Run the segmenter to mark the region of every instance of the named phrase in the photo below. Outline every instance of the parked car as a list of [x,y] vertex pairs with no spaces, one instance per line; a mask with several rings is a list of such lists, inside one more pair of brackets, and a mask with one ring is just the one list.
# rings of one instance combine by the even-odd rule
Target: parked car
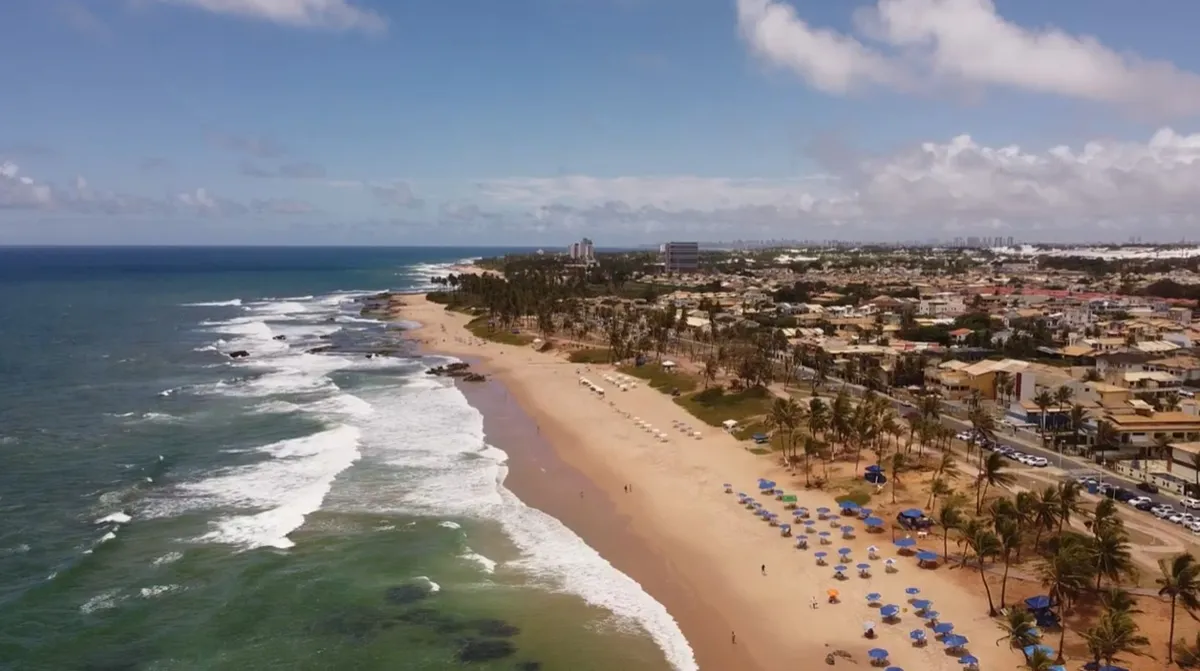
[[1159,488],[1152,483],[1143,481],[1137,484],[1137,488],[1143,491],[1150,493],[1159,493]]
[[1183,508],[1190,509],[1200,509],[1200,500],[1190,497],[1185,497],[1180,500],[1180,504]]
[[1147,499],[1133,504],[1135,508],[1140,511],[1152,511],[1154,504],[1151,500]]
[[1136,507],[1143,503],[1149,504],[1150,508],[1154,506],[1153,500],[1149,497],[1145,496],[1134,496],[1127,502],[1132,506]]
[[1170,505],[1159,505],[1152,508],[1151,511],[1155,516],[1161,519],[1165,519],[1176,513]]
[[1113,498],[1121,502],[1130,502],[1136,497],[1132,492],[1119,487],[1113,490],[1112,495]]

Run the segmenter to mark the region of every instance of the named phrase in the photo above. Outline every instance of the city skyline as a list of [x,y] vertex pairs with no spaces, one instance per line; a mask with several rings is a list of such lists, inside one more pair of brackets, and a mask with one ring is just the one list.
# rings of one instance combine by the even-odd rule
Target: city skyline
[[1049,242],[1176,241],[1195,228],[1200,199],[1200,58],[1184,28],[1200,11],[1186,4],[1168,22],[1118,0],[993,3],[987,0],[861,0],[833,4],[778,0],[600,0],[584,3],[518,0],[501,7],[475,0],[451,7],[362,0],[19,1],[9,8],[0,36],[23,65],[0,72],[9,95],[0,116],[0,244],[547,244],[586,237],[624,246],[669,240],[800,239],[876,242],[994,238]]

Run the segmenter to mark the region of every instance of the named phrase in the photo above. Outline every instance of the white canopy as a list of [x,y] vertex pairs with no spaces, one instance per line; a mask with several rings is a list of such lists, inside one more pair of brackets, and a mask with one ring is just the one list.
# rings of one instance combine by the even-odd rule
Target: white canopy
[[722,422],[722,424],[726,429],[730,429],[737,425],[737,420],[729,419]]

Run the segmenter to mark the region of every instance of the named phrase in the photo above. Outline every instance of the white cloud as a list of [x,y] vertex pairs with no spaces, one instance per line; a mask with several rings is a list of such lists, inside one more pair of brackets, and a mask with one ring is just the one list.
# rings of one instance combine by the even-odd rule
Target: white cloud
[[298,28],[377,33],[386,30],[387,21],[376,12],[359,7],[351,0],[157,0],[163,4],[184,5],[213,13],[269,22],[279,25]]
[[992,0],[881,0],[855,14],[855,23],[864,40],[807,24],[784,0],[737,0],[739,28],[749,47],[766,61],[791,69],[817,89],[838,95],[872,85],[907,91],[920,81],[923,86],[966,85],[999,86],[1113,105],[1146,114],[1179,117],[1200,114],[1200,75],[1180,69],[1168,62],[1148,60],[1118,52],[1089,36],[1073,35],[1056,28],[1028,29],[1000,17]]
[[2,161],[0,165],[0,209],[33,209],[50,207],[53,201],[51,188],[47,185],[38,183],[26,176],[21,175],[19,165],[10,161]]
[[737,180],[693,177],[629,177],[610,179],[576,176],[483,181],[479,194],[492,207],[522,212],[531,227],[589,228],[634,234],[661,231],[715,233],[719,237],[831,237],[833,228],[848,228],[873,237],[908,238],[952,231],[1073,234],[1085,236],[1098,225],[1116,229],[1149,226],[1179,233],[1195,222],[1191,213],[1200,210],[1200,134],[1184,136],[1163,128],[1146,143],[1097,140],[1078,148],[1056,147],[1044,151],[982,146],[964,134],[944,143],[925,143],[894,155],[860,160],[846,174],[818,179],[774,180]]
[[415,209],[423,206],[423,201],[416,196],[410,184],[405,181],[400,180],[386,183],[370,183],[366,185],[377,200],[385,204],[398,207]]

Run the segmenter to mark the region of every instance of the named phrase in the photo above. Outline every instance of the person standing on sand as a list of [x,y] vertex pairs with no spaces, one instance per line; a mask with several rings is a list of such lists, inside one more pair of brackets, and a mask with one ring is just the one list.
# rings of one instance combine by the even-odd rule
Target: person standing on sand
[[731,642],[732,644],[736,644],[736,633],[731,631]]
[[761,567],[761,572],[763,576],[766,576],[766,568],[764,563]]

